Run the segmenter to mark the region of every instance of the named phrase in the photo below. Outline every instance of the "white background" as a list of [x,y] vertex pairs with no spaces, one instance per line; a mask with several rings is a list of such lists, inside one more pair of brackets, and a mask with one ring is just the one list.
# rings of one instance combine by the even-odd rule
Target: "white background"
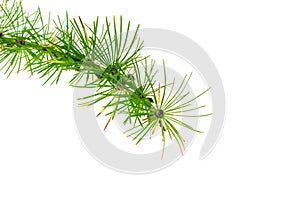
[[6,200],[17,199],[73,199],[167,199],[203,199],[207,200],[230,199],[299,199],[300,171],[300,144],[299,118],[300,108],[299,82],[300,50],[300,15],[298,1],[286,0],[277,1],[257,0],[247,1],[243,0],[177,1],[156,0],[150,1],[115,0],[103,1],[92,1],[24,0],[25,7],[30,9],[39,4],[44,11],[51,10],[53,14],[63,14],[67,8],[72,16],[80,15],[87,22],[97,15],[103,16],[122,15],[136,24],[140,23],[143,28],[164,28],[176,31],[186,35],[202,46],[214,61],[223,80],[227,99],[227,115],[222,137],[213,152],[204,161],[197,160],[200,149],[194,146],[180,161],[165,170],[153,174],[137,176],[118,173],[102,166],[89,155],[81,144],[74,126],[72,112],[72,89],[65,84],[72,75],[66,75],[61,83],[54,87],[41,87],[41,81],[36,78],[28,80],[24,73],[6,80],[1,72],[0,81],[0,199]]

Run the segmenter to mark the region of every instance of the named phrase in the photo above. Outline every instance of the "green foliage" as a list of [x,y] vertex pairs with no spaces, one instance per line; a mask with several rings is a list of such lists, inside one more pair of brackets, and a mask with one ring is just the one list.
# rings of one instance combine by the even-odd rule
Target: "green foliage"
[[[161,132],[164,150],[165,144],[165,134],[167,133],[171,139],[174,138],[183,153],[184,149],[184,140],[174,124],[177,124],[188,129],[201,133],[189,125],[177,119],[177,117],[202,117],[207,115],[192,116],[183,114],[190,111],[197,110],[203,107],[191,107],[191,103],[207,92],[207,90],[192,99],[187,99],[189,92],[185,91],[191,76],[185,76],[178,88],[174,88],[175,79],[172,83],[167,83],[165,64],[163,66],[164,83],[162,85],[156,81],[156,75],[161,72],[154,69],[155,62],[141,55],[143,43],[138,36],[139,25],[131,32],[131,22],[124,23],[121,15],[118,21],[114,16],[111,23],[106,16],[104,25],[99,26],[99,17],[90,25],[84,23],[80,16],[78,19],[70,18],[67,12],[64,18],[58,17],[52,21],[50,13],[46,19],[39,8],[33,13],[28,13],[23,10],[22,1],[4,1],[0,7],[0,61],[2,65],[0,69],[8,78],[14,73],[26,71],[33,75],[37,75],[44,80],[44,83],[57,84],[64,72],[71,71],[75,74],[69,83],[72,87],[95,88],[95,94],[81,98],[81,106],[91,106],[104,100],[108,100],[97,116],[105,112],[110,117],[105,127],[113,120],[116,114],[127,114],[123,124],[130,123],[134,127],[126,132],[137,144],[148,134],[152,135],[159,128]],[[167,91],[167,86],[171,86],[171,91]]]
[[[175,80],[171,83],[171,87],[170,91],[167,91],[166,73],[165,64],[163,62],[164,78],[164,85],[162,86],[158,85],[157,91],[154,84],[149,84],[151,90],[150,94],[153,98],[154,102],[151,107],[141,107],[130,112],[130,116],[140,117],[144,117],[142,125],[136,125],[131,129],[126,132],[128,137],[132,137],[136,142],[136,144],[140,143],[145,136],[150,133],[150,136],[154,134],[159,127],[162,136],[163,150],[165,146],[165,134],[167,133],[172,141],[173,137],[178,144],[182,154],[184,150],[184,143],[185,141],[175,126],[177,124],[183,127],[199,133],[203,133],[204,132],[195,129],[189,125],[176,118],[177,117],[192,117],[197,118],[212,115],[210,114],[198,115],[194,116],[182,114],[184,113],[195,110],[205,107],[205,106],[196,107],[196,108],[191,107],[191,102],[196,100],[210,90],[208,89],[202,93],[191,99],[187,99],[189,92],[185,92],[185,90],[191,77],[192,76],[185,76],[176,91],[174,87]],[[149,81],[149,83],[153,83],[153,76],[145,69],[145,80]],[[153,67],[153,63],[150,65]],[[163,157],[164,150],[162,154]],[[145,67],[147,68],[147,64]]]

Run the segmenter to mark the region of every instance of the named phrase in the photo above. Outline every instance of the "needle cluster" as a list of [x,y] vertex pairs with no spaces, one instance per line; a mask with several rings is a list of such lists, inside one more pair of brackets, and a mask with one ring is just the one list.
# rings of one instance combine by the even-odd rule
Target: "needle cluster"
[[[81,106],[90,106],[108,99],[97,116],[105,113],[109,118],[104,130],[117,113],[127,114],[123,124],[130,123],[133,127],[125,133],[138,143],[148,134],[153,135],[155,131],[160,130],[164,150],[166,133],[171,140],[175,139],[183,153],[184,149],[184,139],[175,126],[176,124],[196,132],[202,132],[179,120],[175,117],[203,117],[211,114],[193,116],[182,114],[187,112],[200,109],[205,106],[190,108],[191,102],[196,100],[208,91],[207,90],[191,99],[187,99],[189,92],[185,91],[191,76],[185,76],[178,88],[174,88],[175,79],[172,83],[167,83],[165,63],[162,70],[155,70],[155,62],[141,54],[143,43],[138,36],[139,26],[135,27],[132,35],[130,21],[124,23],[121,15],[117,20],[114,16],[111,22],[106,16],[104,24],[100,25],[98,16],[90,25],[84,23],[81,17],[69,19],[68,12],[63,18],[59,16],[53,19],[49,15],[45,18],[39,8],[34,13],[28,13],[23,9],[22,1],[3,1],[0,7],[0,70],[8,77],[15,73],[25,71],[33,75],[37,75],[44,80],[44,84],[57,84],[64,72],[73,72],[73,77],[69,82],[72,87],[94,88],[96,92],[92,96],[81,97]],[[164,81],[161,85],[156,79],[157,73],[163,73]]]

